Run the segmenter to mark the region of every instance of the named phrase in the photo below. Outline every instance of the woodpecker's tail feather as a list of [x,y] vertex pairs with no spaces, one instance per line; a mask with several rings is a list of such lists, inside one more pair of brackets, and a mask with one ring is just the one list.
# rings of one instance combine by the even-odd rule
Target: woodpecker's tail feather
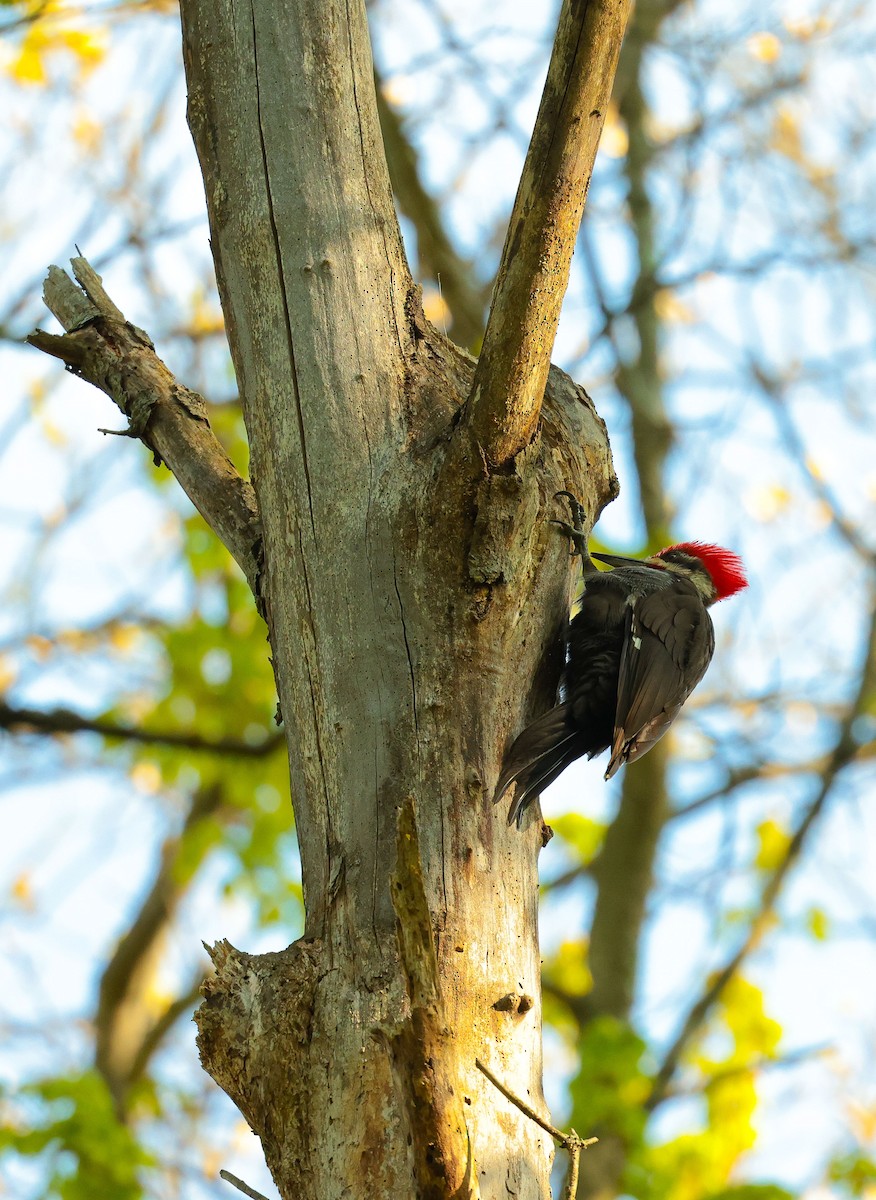
[[567,767],[585,752],[579,743],[580,735],[574,735],[565,753],[558,757],[554,757],[543,773],[534,779],[527,779],[525,785],[518,779],[518,790],[509,808],[507,819],[509,825],[516,824],[521,829],[524,814],[531,801],[557,779]]
[[517,791],[509,809],[508,823],[520,825],[525,810],[531,800],[557,778],[568,765],[589,751],[586,737],[572,723],[571,705],[562,704],[553,708],[524,729],[510,748],[497,784],[493,803],[498,803],[511,784],[517,782]]

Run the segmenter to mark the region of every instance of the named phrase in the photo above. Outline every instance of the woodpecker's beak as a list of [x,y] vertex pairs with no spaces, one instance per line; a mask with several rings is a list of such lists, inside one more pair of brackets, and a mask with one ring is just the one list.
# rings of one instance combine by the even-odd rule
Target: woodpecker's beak
[[639,559],[591,552],[591,558],[595,559],[612,567],[637,566],[635,567],[648,566],[657,569],[665,569],[665,564],[659,559],[652,558],[648,559]]

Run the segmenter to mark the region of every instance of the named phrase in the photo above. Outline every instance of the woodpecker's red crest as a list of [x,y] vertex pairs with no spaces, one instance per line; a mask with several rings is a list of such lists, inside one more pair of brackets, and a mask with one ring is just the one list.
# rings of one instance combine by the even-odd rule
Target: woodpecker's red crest
[[733,595],[747,587],[748,583],[743,562],[737,554],[720,546],[695,541],[679,543],[660,550],[655,557],[665,558],[673,551],[679,551],[700,561],[712,580],[716,593],[715,600],[720,601]]

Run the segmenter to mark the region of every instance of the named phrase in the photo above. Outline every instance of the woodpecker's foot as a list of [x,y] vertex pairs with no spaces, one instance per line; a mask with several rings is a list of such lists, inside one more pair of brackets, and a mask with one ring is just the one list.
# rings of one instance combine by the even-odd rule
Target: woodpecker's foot
[[[561,490],[556,492],[554,498],[566,497],[568,499],[571,512],[574,529],[580,532],[584,527],[584,522],[586,515],[586,511],[583,506],[573,494],[567,490]],[[557,525],[561,522],[553,522]]]
[[549,522],[559,528],[563,534],[569,538],[573,544],[572,556],[580,555],[583,561],[589,559],[586,535],[584,531],[584,523],[586,512],[583,506],[572,493],[566,490],[562,490],[555,493],[555,498],[564,497],[568,499],[571,512],[572,524],[558,520],[553,520]]

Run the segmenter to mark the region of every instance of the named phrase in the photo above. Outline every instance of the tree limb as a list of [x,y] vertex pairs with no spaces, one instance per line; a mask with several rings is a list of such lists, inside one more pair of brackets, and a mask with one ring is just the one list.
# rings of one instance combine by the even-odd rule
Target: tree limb
[[282,733],[273,734],[254,745],[235,738],[207,739],[196,733],[187,733],[170,730],[150,730],[124,725],[102,718],[88,718],[70,710],[61,708],[46,710],[14,707],[0,701],[0,729],[19,730],[49,735],[85,732],[96,733],[106,738],[145,744],[154,744],[232,756],[260,758],[270,753],[284,741]]
[[510,462],[532,439],[536,431],[570,265],[630,7],[628,0],[564,0],[547,79],[510,221],[488,324],[469,402],[468,426],[488,463],[499,468]]
[[587,999],[592,1015],[609,1015],[621,1021],[629,1020],[638,972],[642,929],[653,879],[654,861],[668,808],[665,778],[667,747],[665,742],[654,747],[647,760],[625,775],[619,812],[608,828],[602,848],[589,869],[598,889],[590,932],[589,963],[594,985]]
[[129,418],[129,429],[117,432],[142,439],[158,461],[164,461],[177,478],[187,495],[238,563],[258,599],[261,528],[254,490],[237,472],[210,426],[203,398],[179,384],[157,354],[147,334],[129,322],[107,294],[98,275],[82,256],[70,260],[78,288],[63,269],[51,266],[44,287],[44,301],[67,332],[62,337],[37,329],[26,341],[42,351],[65,362],[67,368],[107,394]]
[[[131,1086],[139,1078],[164,1037],[175,1022],[194,1002],[203,974],[181,995],[156,1016],[149,998],[149,988],[164,952],[166,934],[189,884],[180,875],[178,867],[186,836],[199,822],[214,815],[222,802],[222,789],[215,786],[198,792],[194,796],[180,836],[168,838],[162,848],[161,860],[151,886],[130,926],[120,939],[101,976],[97,1009],[94,1020],[96,1035],[95,1065],[106,1081],[120,1117],[124,1116]],[[208,852],[206,843],[200,854]]]

